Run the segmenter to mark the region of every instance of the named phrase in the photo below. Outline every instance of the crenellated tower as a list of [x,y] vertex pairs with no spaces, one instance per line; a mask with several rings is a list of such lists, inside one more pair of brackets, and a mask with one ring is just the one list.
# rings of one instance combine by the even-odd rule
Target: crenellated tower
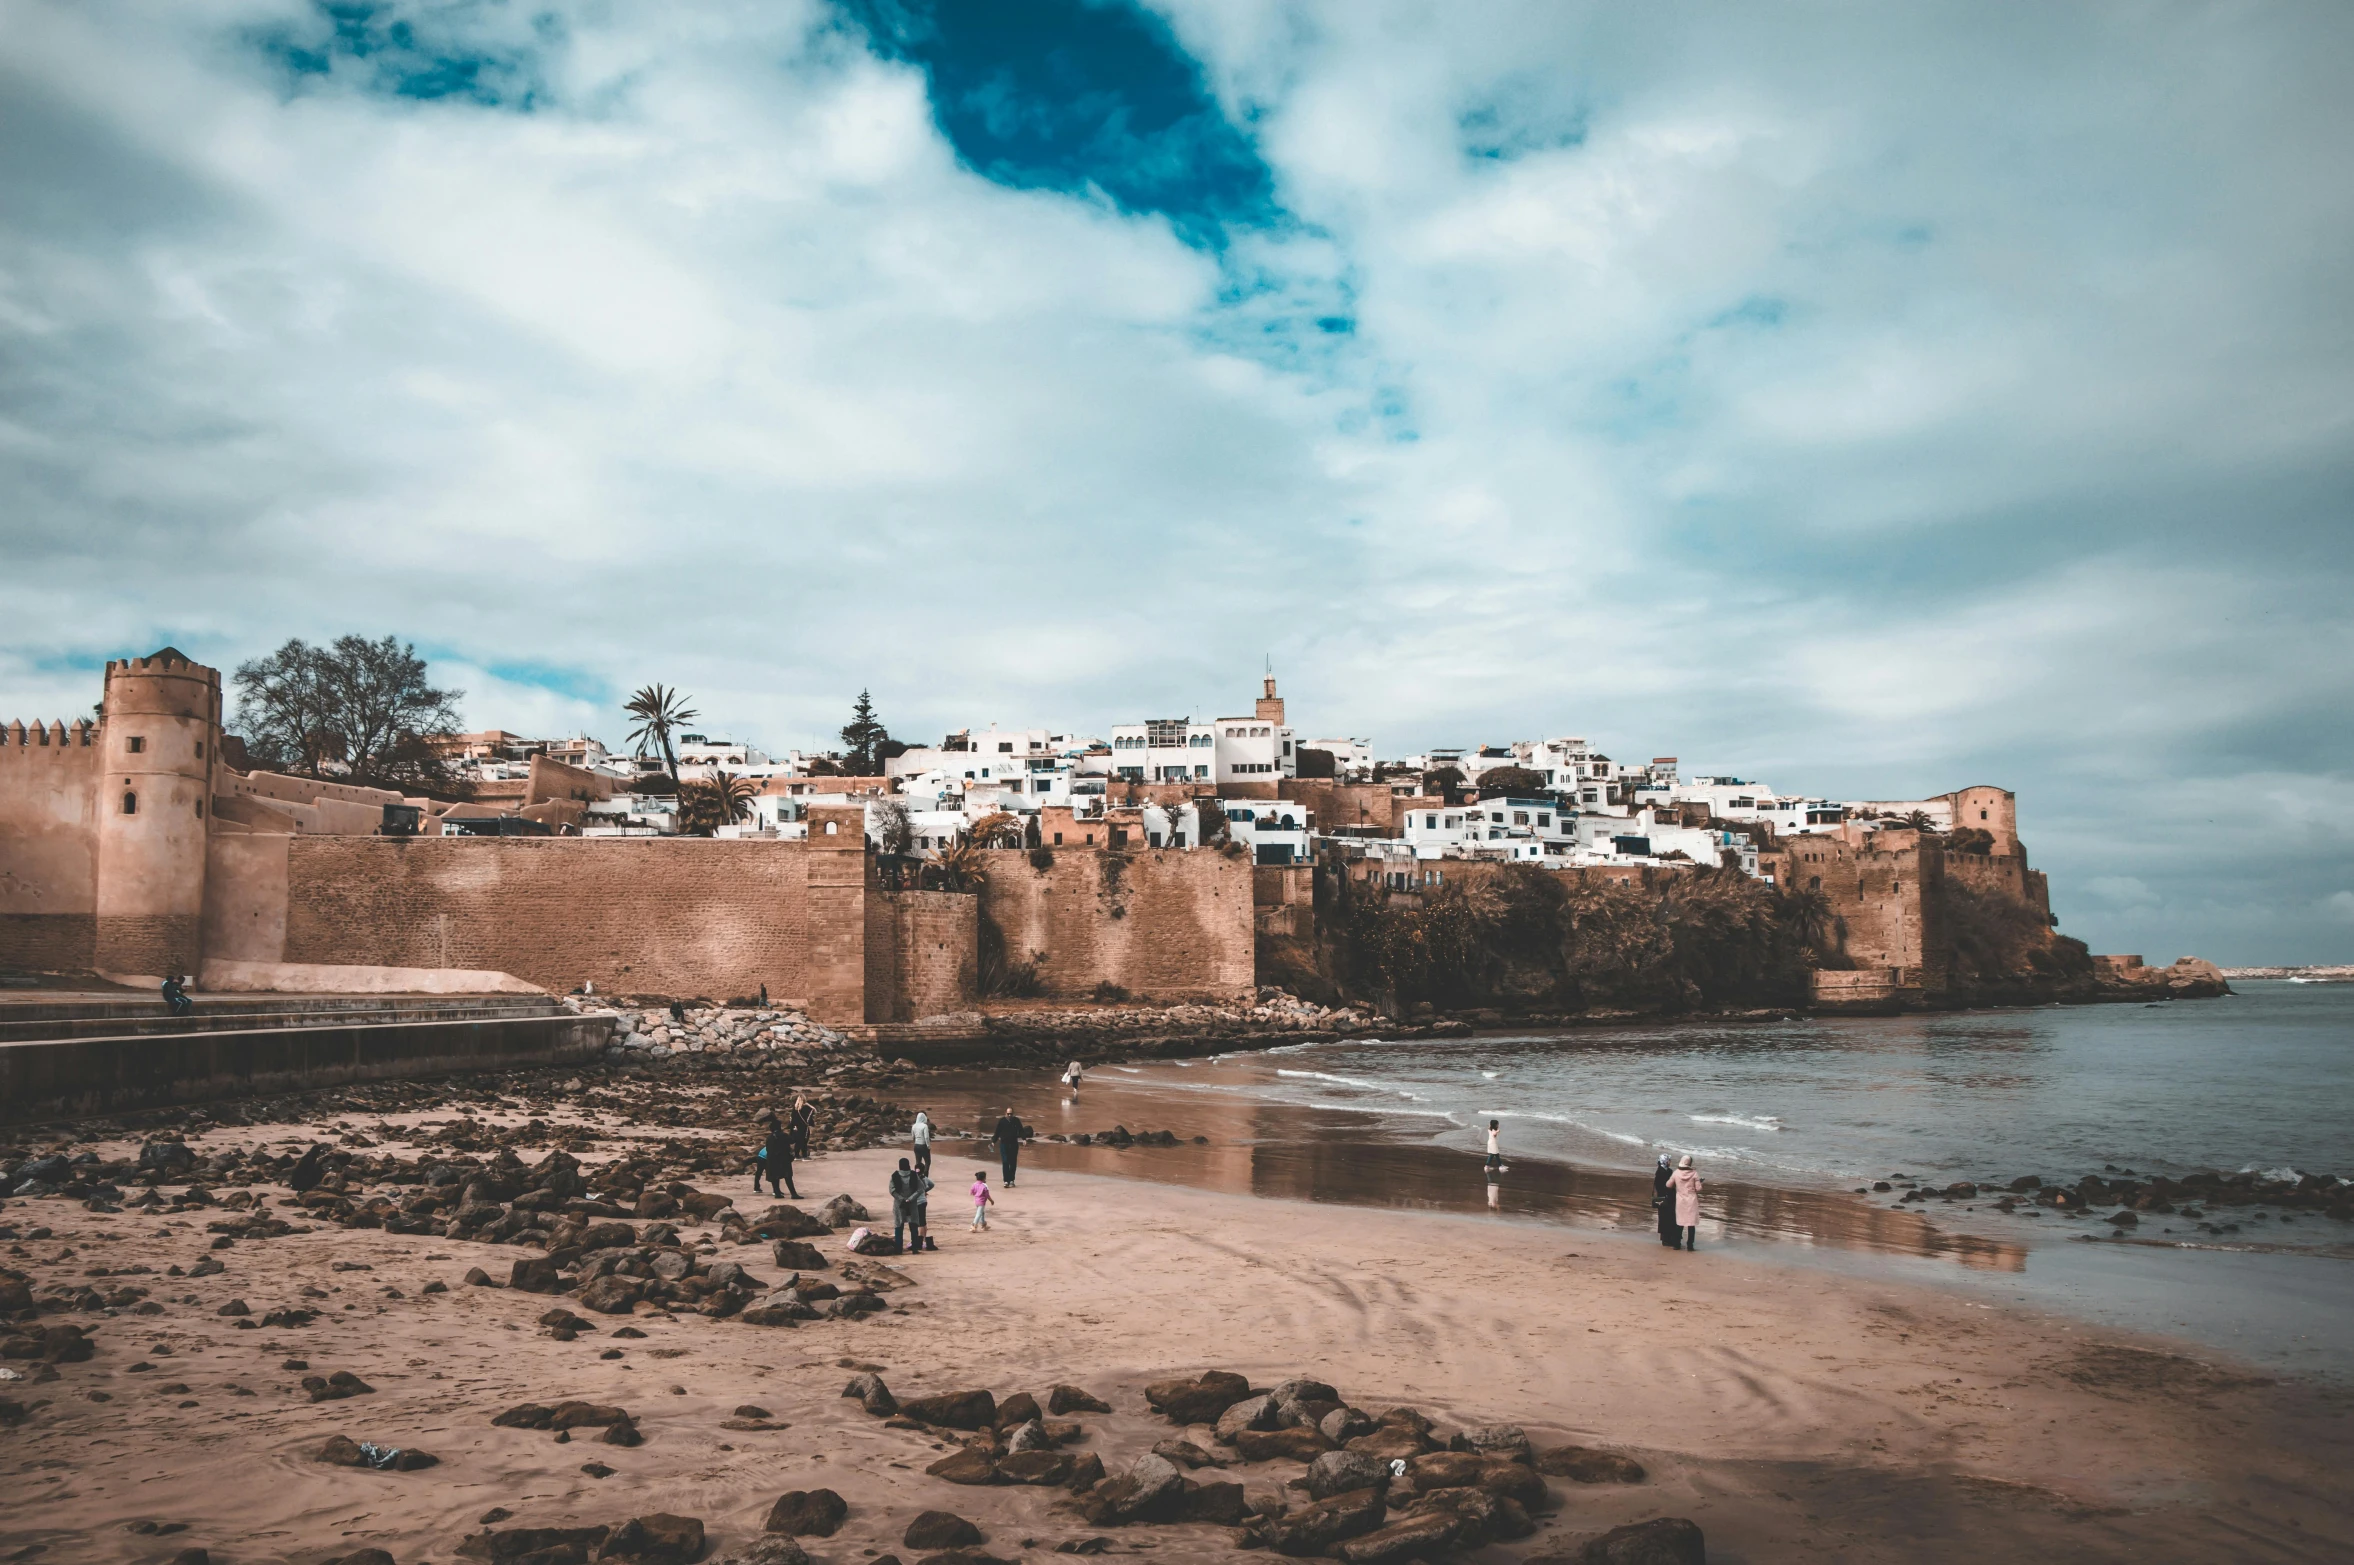
[[213,779],[218,762],[223,698],[219,673],[168,647],[144,658],[111,661],[106,670],[99,739],[101,749],[96,807],[97,867],[95,968],[104,973],[150,977],[195,971],[199,960]]

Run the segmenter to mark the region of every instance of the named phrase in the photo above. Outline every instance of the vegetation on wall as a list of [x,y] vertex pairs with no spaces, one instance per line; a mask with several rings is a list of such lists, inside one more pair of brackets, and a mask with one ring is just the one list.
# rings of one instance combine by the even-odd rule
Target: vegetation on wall
[[1807,996],[1810,945],[1824,936],[1821,907],[1733,871],[1706,867],[1653,886],[1601,880],[1574,883],[1532,866],[1513,865],[1479,881],[1435,888],[1415,906],[1354,882],[1341,883],[1347,906],[1336,909],[1343,983],[1358,995],[1404,1008],[1425,1000],[1443,1008],[1476,1006],[1611,1007],[1676,1010],[1702,1006],[1797,1004]]
[[1981,890],[1949,878],[1944,891],[1947,933],[1951,948],[1949,982],[1955,988],[2009,986],[2026,979],[2060,979],[2089,977],[2094,969],[2089,949],[2081,940],[2055,934],[2045,916],[2018,898]]
[[708,779],[691,780],[679,785],[677,794],[679,829],[684,835],[713,836],[718,827],[736,823],[748,817],[756,790],[749,778],[722,772]]

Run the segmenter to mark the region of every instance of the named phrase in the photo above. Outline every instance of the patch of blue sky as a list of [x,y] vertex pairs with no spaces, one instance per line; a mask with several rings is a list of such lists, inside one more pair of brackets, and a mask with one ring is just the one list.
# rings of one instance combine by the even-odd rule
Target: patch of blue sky
[[[530,48],[512,42],[514,12],[493,0],[459,0],[455,3],[427,3],[423,0],[312,0],[306,17],[249,32],[250,43],[282,69],[289,90],[300,91],[322,79],[340,80],[382,95],[431,102],[454,100],[517,112],[530,113],[546,95],[536,51],[562,42],[562,24],[550,13],[529,17]],[[491,41],[490,23],[495,23],[499,41]]]
[[[490,661],[480,665],[486,673],[505,683],[541,689],[572,700],[595,704],[618,705],[617,690],[607,678],[582,668],[529,661]],[[456,660],[461,656],[455,650],[437,650],[429,655],[438,660]]]
[[1251,136],[1227,119],[1194,61],[1160,17],[1118,0],[835,0],[840,12],[864,32],[878,53],[923,69],[937,125],[967,168],[998,184],[1106,200],[1123,213],[1161,215],[1187,244],[1206,250],[1223,250],[1231,230],[1280,222],[1273,177]]

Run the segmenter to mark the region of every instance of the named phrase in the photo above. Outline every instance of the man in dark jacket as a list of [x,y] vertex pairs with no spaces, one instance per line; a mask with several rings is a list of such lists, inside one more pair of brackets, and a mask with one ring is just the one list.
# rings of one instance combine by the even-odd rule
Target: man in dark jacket
[[993,1138],[999,1148],[1004,1186],[1009,1189],[1015,1185],[1018,1156],[1022,1142],[1030,1133],[1010,1106],[997,1123],[993,1132]]
[[921,1249],[923,1241],[924,1213],[930,1182],[922,1173],[911,1168],[909,1159],[901,1158],[889,1181],[894,1221],[894,1239],[904,1253],[912,1253]]
[[1654,1203],[1659,1241],[1668,1248],[1681,1248],[1680,1231],[1677,1225],[1675,1196],[1670,1184],[1674,1172],[1668,1154],[1660,1153],[1654,1173]]

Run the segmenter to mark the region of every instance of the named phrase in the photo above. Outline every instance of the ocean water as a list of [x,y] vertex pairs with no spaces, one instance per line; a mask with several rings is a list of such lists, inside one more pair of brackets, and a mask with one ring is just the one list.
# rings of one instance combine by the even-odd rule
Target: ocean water
[[1724,1025],[1657,1024],[1429,1042],[1344,1041],[1230,1057],[1189,1071],[1159,1064],[1132,1072],[1182,1090],[1240,1093],[1261,1101],[1360,1112],[1401,1122],[1393,1130],[1470,1150],[1483,1146],[1486,1121],[1499,1119],[1508,1151],[1578,1165],[1642,1169],[1665,1150],[1730,1179],[1834,1190],[1902,1174],[1927,1182],[2075,1179],[2110,1167],[2176,1175],[2208,1167],[2354,1174],[2354,985],[2251,982],[2235,997],[2206,1001]]
[[[2316,1216],[2221,1211],[2240,1231],[2209,1234],[2187,1219],[2154,1216],[2126,1238],[2098,1219],[1964,1202],[1900,1203],[1868,1187],[1879,1179],[2006,1184],[2023,1174],[2070,1183],[2088,1172],[2296,1171],[2354,1176],[2354,986],[2260,981],[2223,1000],[1730,1024],[1655,1023],[1430,1041],[1348,1040],[1095,1068],[1075,1103],[1044,1072],[974,1071],[926,1077],[927,1104],[942,1125],[985,1124],[1010,1104],[1042,1134],[1171,1129],[1182,1145],[1121,1150],[1039,1142],[1024,1165],[1080,1169],[1296,1199],[1452,1211],[1649,1237],[1649,1171],[1658,1153],[1691,1154],[1707,1185],[1701,1246],[1852,1272],[1894,1272],[2112,1324],[2181,1336],[2281,1368],[2354,1381],[2354,1225]],[[1482,1162],[1487,1120],[1500,1121],[1509,1168],[1491,1183]]]

